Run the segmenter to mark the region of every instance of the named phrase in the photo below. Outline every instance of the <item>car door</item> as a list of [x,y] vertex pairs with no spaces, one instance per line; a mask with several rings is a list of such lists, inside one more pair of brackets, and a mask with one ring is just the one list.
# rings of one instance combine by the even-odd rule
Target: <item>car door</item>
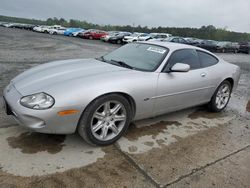
[[[200,61],[198,56],[196,50],[192,49],[182,49],[176,51],[172,53],[168,61],[167,62],[165,67],[161,73],[159,73],[158,84],[155,98],[155,107],[154,109],[155,115],[159,115],[168,112],[188,107],[203,103],[210,84],[207,78],[207,74],[206,69],[201,69]],[[190,70],[187,72],[172,72],[171,67],[177,63],[182,63],[190,65]]]

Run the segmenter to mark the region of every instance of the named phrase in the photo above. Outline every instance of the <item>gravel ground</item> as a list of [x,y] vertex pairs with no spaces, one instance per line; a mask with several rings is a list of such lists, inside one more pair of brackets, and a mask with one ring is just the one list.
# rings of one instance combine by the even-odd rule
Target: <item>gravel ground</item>
[[[224,112],[217,114],[207,112],[204,108],[200,107],[188,109],[154,118],[137,122],[131,125],[126,135],[115,144],[107,147],[92,147],[86,144],[77,134],[69,135],[49,135],[30,132],[17,124],[0,109],[0,188],[17,187],[118,187],[249,187],[250,183],[249,177],[250,171],[250,105],[250,55],[242,54],[216,54],[230,62],[241,66],[242,72],[239,85],[232,97],[228,107]],[[97,41],[36,33],[17,29],[0,28],[0,93],[15,75],[33,66],[50,61],[65,59],[97,57],[115,49],[120,46]]]

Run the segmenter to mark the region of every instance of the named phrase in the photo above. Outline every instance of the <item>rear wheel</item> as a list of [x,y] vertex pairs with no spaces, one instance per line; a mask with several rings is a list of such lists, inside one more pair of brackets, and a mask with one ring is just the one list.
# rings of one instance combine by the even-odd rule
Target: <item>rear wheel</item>
[[114,94],[109,94],[111,95],[106,95],[96,99],[87,107],[80,120],[78,127],[78,132],[83,139],[90,144],[95,145],[102,145],[100,146],[108,145],[113,143],[120,138],[127,129],[131,120],[131,108],[127,99],[120,95]]
[[223,110],[227,105],[230,99],[232,90],[232,86],[230,82],[226,80],[224,80],[216,90],[208,106],[209,106],[209,109],[214,112],[219,112]]
[[88,37],[90,38],[88,39],[93,40],[93,37],[91,36]]

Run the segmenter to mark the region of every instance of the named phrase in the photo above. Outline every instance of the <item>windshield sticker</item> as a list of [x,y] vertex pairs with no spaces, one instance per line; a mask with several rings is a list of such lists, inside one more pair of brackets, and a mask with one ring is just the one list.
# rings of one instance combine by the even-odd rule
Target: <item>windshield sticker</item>
[[154,47],[150,47],[146,50],[150,51],[162,54],[163,54],[167,51],[165,49]]

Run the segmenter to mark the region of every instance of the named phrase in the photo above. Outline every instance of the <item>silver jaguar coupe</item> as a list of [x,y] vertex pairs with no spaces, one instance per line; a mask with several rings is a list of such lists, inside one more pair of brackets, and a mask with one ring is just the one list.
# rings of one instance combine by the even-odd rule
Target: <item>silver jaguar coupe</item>
[[164,42],[141,42],[126,45],[108,54],[96,59],[81,59],[58,61],[41,65],[26,71],[13,79],[4,91],[4,101],[7,114],[12,115],[22,125],[38,132],[57,134],[69,134],[78,131],[82,138],[87,142],[94,145],[109,145],[121,137],[128,127],[131,121],[152,117],[166,113],[198,105],[207,104],[211,111],[218,112],[224,109],[228,104],[232,90],[236,88],[240,75],[240,67],[228,63],[205,50],[193,46]]

